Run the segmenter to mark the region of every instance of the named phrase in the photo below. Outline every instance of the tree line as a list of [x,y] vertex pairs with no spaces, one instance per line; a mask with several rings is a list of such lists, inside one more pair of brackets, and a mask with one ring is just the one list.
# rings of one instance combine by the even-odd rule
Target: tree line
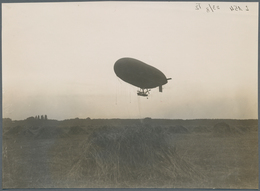
[[38,115],[34,117],[34,119],[41,120],[48,120],[47,115],[40,115],[42,116]]
[[34,117],[29,117],[25,120],[48,120],[48,119],[47,115],[37,115]]

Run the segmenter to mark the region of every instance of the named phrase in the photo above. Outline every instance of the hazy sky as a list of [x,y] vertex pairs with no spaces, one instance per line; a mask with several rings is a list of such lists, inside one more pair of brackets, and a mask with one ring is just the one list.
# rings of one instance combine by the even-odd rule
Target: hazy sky
[[[211,8],[220,8],[209,12],[205,11],[209,8],[209,2],[200,2],[201,10],[196,10],[196,2],[70,2],[65,3],[2,3],[2,38],[3,108],[3,118],[8,117],[14,119],[24,119],[31,116],[47,114],[50,119],[85,118],[141,118],[145,117],[179,119],[210,118],[234,118],[238,119],[257,118],[258,46],[258,2],[248,3],[210,3]],[[158,88],[152,89],[149,99],[135,95],[138,88],[124,82],[115,75],[113,68],[114,63],[121,57],[133,57],[153,66],[162,71],[168,77],[173,79],[163,86],[163,93],[159,92]],[[231,11],[231,5],[239,5],[243,11]]]

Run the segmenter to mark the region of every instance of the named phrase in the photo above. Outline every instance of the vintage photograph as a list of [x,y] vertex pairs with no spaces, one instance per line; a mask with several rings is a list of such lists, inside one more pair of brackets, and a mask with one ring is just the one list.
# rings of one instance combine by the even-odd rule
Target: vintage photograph
[[259,180],[258,169],[258,13],[258,2],[209,2],[107,1],[85,1],[87,2],[2,3],[2,179],[2,189],[19,188],[190,188],[213,189],[258,189]]

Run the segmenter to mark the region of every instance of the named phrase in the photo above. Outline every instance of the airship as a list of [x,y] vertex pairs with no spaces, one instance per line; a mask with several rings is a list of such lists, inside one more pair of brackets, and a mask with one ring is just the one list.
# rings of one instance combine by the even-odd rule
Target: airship
[[136,59],[125,57],[127,58],[122,58],[116,61],[114,65],[114,71],[117,76],[124,81],[130,84],[139,88],[141,88],[137,91],[137,95],[142,96],[148,96],[148,95],[152,88],[160,87],[159,88],[159,92],[162,92],[162,86],[166,84],[171,78],[166,78],[166,77],[161,71],[156,68]]

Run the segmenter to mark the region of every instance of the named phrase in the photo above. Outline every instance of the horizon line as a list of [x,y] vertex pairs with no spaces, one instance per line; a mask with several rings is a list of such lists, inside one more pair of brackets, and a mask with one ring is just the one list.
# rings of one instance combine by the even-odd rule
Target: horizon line
[[[224,118],[188,118],[184,119],[178,118],[153,118],[149,117],[139,118],[92,118],[88,117],[86,118],[82,118],[74,117],[76,118],[59,119],[37,119],[33,118],[36,120],[54,120],[58,121],[73,120],[146,120],[144,119],[149,120],[258,120],[258,118]],[[8,117],[2,118],[2,120],[7,119],[11,119],[13,121],[20,121],[27,120],[32,117],[30,117],[23,119],[14,119]]]

